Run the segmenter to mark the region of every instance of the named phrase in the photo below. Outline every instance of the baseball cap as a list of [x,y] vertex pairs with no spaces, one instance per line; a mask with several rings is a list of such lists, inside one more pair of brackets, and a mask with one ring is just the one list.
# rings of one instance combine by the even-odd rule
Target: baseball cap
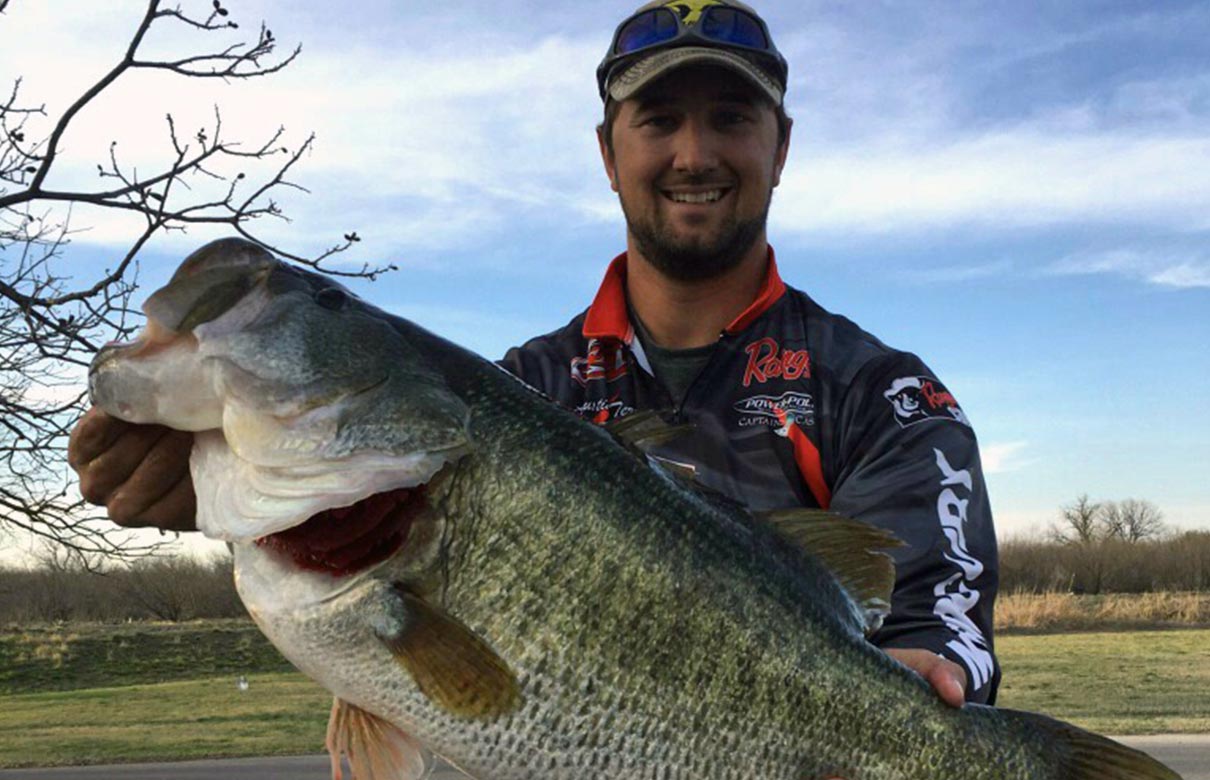
[[782,104],[787,81],[788,65],[774,45],[766,24],[751,7],[735,0],[654,0],[640,7],[617,27],[608,52],[596,71],[601,99],[625,100],[653,81],[678,68],[694,64],[710,64],[727,68],[741,75],[762,91],[776,104]]

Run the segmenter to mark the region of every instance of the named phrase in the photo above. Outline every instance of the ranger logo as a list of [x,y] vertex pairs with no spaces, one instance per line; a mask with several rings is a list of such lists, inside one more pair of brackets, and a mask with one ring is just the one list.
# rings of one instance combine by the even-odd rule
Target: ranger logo
[[775,339],[768,337],[752,342],[744,348],[748,358],[742,382],[744,387],[748,387],[754,382],[762,384],[770,379],[779,377],[789,380],[810,377],[810,358],[807,350],[782,350]]
[[931,377],[914,376],[895,379],[883,395],[892,406],[895,418],[899,425],[904,428],[932,419],[955,421],[970,426],[969,421],[955,399],[940,382]]

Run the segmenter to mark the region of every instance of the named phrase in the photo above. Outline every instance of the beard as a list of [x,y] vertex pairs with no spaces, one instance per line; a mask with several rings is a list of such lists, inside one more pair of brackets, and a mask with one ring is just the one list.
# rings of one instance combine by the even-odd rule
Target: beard
[[684,238],[676,236],[665,218],[658,213],[650,220],[638,219],[627,207],[625,201],[620,199],[628,229],[642,255],[663,275],[680,282],[698,282],[718,277],[738,266],[765,228],[772,192],[760,214],[750,219],[738,219],[733,216],[725,220],[715,235]]

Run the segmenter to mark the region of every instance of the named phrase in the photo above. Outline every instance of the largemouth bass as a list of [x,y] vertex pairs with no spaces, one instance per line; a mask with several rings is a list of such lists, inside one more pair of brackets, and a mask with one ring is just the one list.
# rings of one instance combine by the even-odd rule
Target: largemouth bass
[[804,780],[834,776],[855,780],[1137,780],[1179,777],[1142,753],[1044,716],[980,706],[948,707],[922,679],[869,644],[863,635],[885,609],[894,573],[880,549],[895,544],[885,533],[826,513],[801,511],[754,516],[644,459],[642,441],[663,434],[650,418],[635,417],[628,430],[607,431],[575,418],[486,360],[364,302],[322,275],[288,266],[252,244],[229,238],[198,249],[144,306],[149,323],[138,341],[100,351],[89,374],[93,402],[118,418],[197,432],[191,462],[201,531],[233,545],[237,588],[252,617],[285,657],[335,695],[328,740],[337,778],[344,753],[359,780],[424,777],[435,753],[477,779]]

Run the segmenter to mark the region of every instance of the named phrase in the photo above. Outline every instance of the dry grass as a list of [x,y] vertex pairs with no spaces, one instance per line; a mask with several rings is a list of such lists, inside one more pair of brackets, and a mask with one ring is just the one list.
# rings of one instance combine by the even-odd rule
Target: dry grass
[[1210,592],[1163,592],[1132,594],[1077,595],[1069,593],[1046,593],[1017,593],[1001,595],[996,604],[996,630],[1003,633],[1024,632],[1055,632],[1097,630],[1144,629],[1210,626]]

